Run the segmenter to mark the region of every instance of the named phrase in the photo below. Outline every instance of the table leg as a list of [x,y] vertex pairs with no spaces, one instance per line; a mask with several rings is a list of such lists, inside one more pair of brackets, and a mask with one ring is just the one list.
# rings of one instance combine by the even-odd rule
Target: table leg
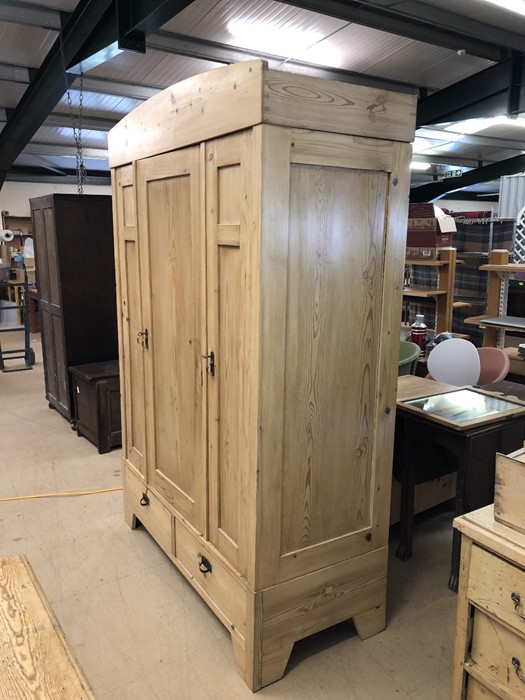
[[[457,458],[457,481],[455,505],[455,516],[464,514],[465,508],[466,479],[468,474],[468,465],[470,464],[472,439],[467,437],[460,442]],[[452,539],[452,549],[450,574],[448,586],[450,590],[457,592],[458,588],[460,559],[461,551],[461,535],[458,531],[454,529]]]

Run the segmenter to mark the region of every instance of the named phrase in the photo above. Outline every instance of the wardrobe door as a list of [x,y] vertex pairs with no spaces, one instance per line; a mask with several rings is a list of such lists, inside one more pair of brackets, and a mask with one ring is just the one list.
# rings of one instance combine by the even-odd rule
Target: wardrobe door
[[195,146],[141,161],[137,165],[139,226],[143,276],[141,289],[144,315],[141,341],[144,347],[146,402],[146,446],[148,483],[201,533],[205,533],[206,495],[206,368],[206,347],[204,202],[200,148]]
[[136,216],[136,199],[133,165],[128,165],[115,170],[113,176],[113,197],[115,213],[114,229],[118,300],[121,388],[123,412],[122,428],[123,432],[123,454],[125,461],[145,477],[146,476],[145,455],[144,358],[145,349],[143,345],[143,323],[139,243]]
[[68,378],[68,370],[65,345],[61,285],[58,256],[53,197],[38,198],[31,206],[36,258],[41,324],[46,395],[48,402],[67,418],[71,418],[71,409]]
[[208,273],[208,347],[215,355],[216,376],[208,377],[209,405],[209,512],[210,540],[250,582],[254,551],[256,469],[259,296],[258,291],[258,272],[260,229],[260,164],[254,164],[252,129],[235,135],[211,141],[206,144],[206,193]]

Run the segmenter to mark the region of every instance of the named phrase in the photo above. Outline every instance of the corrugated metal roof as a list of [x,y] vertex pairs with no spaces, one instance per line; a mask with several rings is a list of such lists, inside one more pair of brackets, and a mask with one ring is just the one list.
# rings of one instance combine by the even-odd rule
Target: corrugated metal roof
[[17,105],[28,86],[22,84],[0,81],[0,107],[13,109]]
[[56,32],[45,29],[12,23],[0,22],[0,61],[5,63],[36,67],[40,66],[54,42],[57,36]]
[[[119,118],[131,111],[142,102],[131,98],[113,95],[107,95],[99,93],[83,91],[83,109],[86,115],[94,116]],[[70,91],[74,113],[78,111],[80,91],[76,89],[71,89]],[[65,94],[57,104],[56,111],[69,113],[68,100]]]
[[164,88],[187,78],[212,69],[221,65],[213,62],[172,54],[168,54],[149,49],[145,55],[128,52],[123,52],[89,72],[89,75],[115,80],[122,80],[128,82],[146,84]]
[[[455,13],[510,31],[525,34],[525,16],[519,14],[499,7],[489,2],[485,2],[482,0],[420,0],[421,4],[437,7],[437,8]],[[395,4],[398,9],[402,11],[406,6],[408,13],[413,2],[399,2],[396,0]]]
[[[43,126],[38,130],[33,138],[33,141],[44,143],[62,145],[69,145],[74,146],[75,144],[73,132],[73,128],[61,127],[51,127]],[[100,148],[107,149],[107,132],[97,131],[90,129],[82,129],[82,142],[85,147],[94,148]]]
[[[283,57],[282,68],[287,69],[286,59],[331,67],[423,87],[432,93],[494,65],[488,60],[382,31],[273,0],[195,0],[165,25],[162,30],[202,40]],[[161,89],[221,64],[212,61],[149,49],[145,55],[124,52],[88,72],[86,77],[93,80],[83,97],[84,115],[117,120],[140,104],[134,85]],[[487,41],[490,37],[491,27],[498,27],[525,36],[525,17],[506,12],[480,0],[377,0],[376,5],[409,14],[432,8],[440,12],[450,12],[463,15],[474,23],[487,22]],[[56,39],[57,32],[16,23],[0,22],[0,63],[39,67]],[[415,143],[422,154],[453,155],[456,159],[492,161],[516,155],[517,151],[504,147],[496,149],[480,143],[468,143],[443,137]],[[42,126],[35,135],[33,142],[62,145],[74,145],[70,126],[50,127]],[[15,108],[27,87],[23,83],[0,81],[0,108]],[[70,12],[78,5],[77,0],[19,0],[19,5],[38,7],[40,1],[48,8]],[[91,129],[83,132],[85,148],[105,148],[106,132]],[[510,126],[494,126],[481,134],[514,140],[520,137]],[[128,83],[123,93],[135,96],[127,97],[104,93],[120,82]],[[55,112],[68,116],[69,108],[65,95],[55,106]],[[78,79],[71,93],[74,111],[78,112]],[[27,164],[48,157],[26,153]],[[294,70],[308,72],[308,67],[294,66]]]
[[[71,12],[77,5],[79,0],[45,0],[45,6],[58,10],[68,11]],[[35,5],[35,0],[17,0],[18,3]]]

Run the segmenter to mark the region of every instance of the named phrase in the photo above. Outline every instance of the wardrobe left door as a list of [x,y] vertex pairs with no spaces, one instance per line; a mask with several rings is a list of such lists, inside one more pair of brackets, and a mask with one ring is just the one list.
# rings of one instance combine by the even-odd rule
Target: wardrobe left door
[[139,225],[143,274],[142,285],[142,306],[144,313],[144,343],[147,452],[147,476],[149,485],[170,505],[201,533],[206,534],[206,429],[206,399],[207,369],[211,371],[206,342],[206,252],[205,248],[203,147],[194,146],[139,161],[137,167]]
[[126,165],[113,172],[113,202],[118,314],[119,334],[119,347],[122,403],[123,456],[127,464],[146,478],[145,443],[145,404],[144,369],[143,322],[139,235],[137,224],[137,213],[134,165]]

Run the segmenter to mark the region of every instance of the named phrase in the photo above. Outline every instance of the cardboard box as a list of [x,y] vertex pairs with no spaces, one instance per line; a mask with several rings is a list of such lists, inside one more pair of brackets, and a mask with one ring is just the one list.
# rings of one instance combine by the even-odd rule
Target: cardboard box
[[[425,214],[433,213],[433,205],[424,204],[410,205],[409,213],[407,239],[407,257],[414,257],[408,254],[408,249],[422,249],[427,250],[433,248],[449,247],[453,245],[453,234],[456,230],[456,224],[454,218],[450,216],[425,216]],[[437,252],[432,255],[423,251],[418,257],[433,259],[437,259]]]
[[427,203],[410,203],[409,206],[408,218],[434,218],[435,214],[434,205]]
[[451,247],[453,244],[453,236],[451,232],[441,232],[433,230],[408,230],[407,237],[406,247],[432,247],[436,248],[443,247]]

